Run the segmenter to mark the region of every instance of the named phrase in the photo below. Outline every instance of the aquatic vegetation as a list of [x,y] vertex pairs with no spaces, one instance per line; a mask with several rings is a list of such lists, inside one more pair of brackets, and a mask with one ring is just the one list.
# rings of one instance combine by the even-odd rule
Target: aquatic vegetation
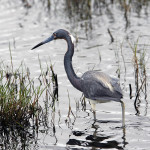
[[[141,101],[140,94],[141,92],[144,93],[144,98],[146,101],[147,95],[147,81],[146,64],[146,57],[145,59],[146,54],[146,50],[145,48],[139,49],[138,48],[139,37],[136,42],[132,45],[133,44],[129,43],[131,50],[132,48],[133,54],[133,62],[134,68],[135,80],[135,84],[136,92],[135,97],[134,106],[136,110],[138,116],[140,113],[139,108]],[[132,98],[132,88],[130,83],[129,87],[130,89],[130,98]]]
[[[28,0],[15,1],[15,0],[0,1],[1,5],[0,9],[2,13],[0,16],[1,20],[0,29],[1,29],[0,56],[4,62],[0,60],[0,70],[4,70],[1,85],[7,82],[6,73],[12,74],[11,80],[14,76],[13,73],[19,68],[18,73],[25,75],[28,71],[30,79],[35,89],[40,85],[42,90],[46,86],[42,94],[36,102],[34,106],[34,110],[33,114],[29,120],[23,124],[15,124],[15,120],[12,125],[0,126],[0,149],[93,149],[149,149],[149,137],[150,133],[149,126],[149,109],[150,111],[149,92],[149,76],[150,68],[148,59],[150,46],[149,44],[150,0],[144,0],[138,1],[132,0],[128,1],[124,0],[112,0],[108,1],[102,0],[73,0],[71,1],[67,0],[63,1],[53,0]],[[77,93],[75,89],[71,87],[64,72],[62,62],[65,45],[61,47],[62,42],[53,43],[33,52],[30,51],[32,45],[47,36],[60,25],[63,28],[70,30],[77,40],[75,46],[75,56],[72,63],[79,77],[85,70],[91,69],[94,65],[94,69],[103,71],[114,76],[118,75],[124,96],[123,100],[126,106],[126,133],[120,127],[121,123],[120,118],[121,114],[120,105],[114,107],[115,103],[102,104],[97,106],[97,114],[98,120],[94,125],[90,105],[83,96]],[[9,61],[7,48],[9,40],[12,44],[13,38],[16,44],[12,51],[13,62]],[[52,73],[56,68],[59,75],[59,83],[61,86],[59,89],[59,98],[55,83],[55,78]],[[47,65],[45,62],[50,55],[52,62],[56,64],[50,68],[51,62],[47,61]],[[136,65],[135,53],[134,53],[136,42],[137,44],[136,56],[138,65]],[[34,101],[35,94],[32,98],[29,98],[31,106]],[[39,53],[41,61],[35,56]],[[28,80],[24,79],[24,83],[26,87]],[[24,58],[27,68],[24,63],[20,63]],[[19,81],[19,76],[17,73],[17,84]],[[136,38],[141,35],[137,43]],[[138,67],[138,75],[135,75]],[[128,41],[130,41],[131,45],[129,47]],[[148,77],[144,78],[145,74]],[[20,64],[20,67],[16,67]],[[138,77],[138,80],[134,77]]]
[[[2,62],[0,64],[0,126],[5,127],[12,126],[16,126],[20,128],[24,128],[26,126],[30,125],[30,119],[35,120],[41,119],[39,117],[40,112],[41,114],[42,109],[39,104],[39,99],[40,101],[41,96],[45,95],[54,102],[56,95],[58,99],[58,90],[57,75],[54,73],[52,64],[50,68],[47,65],[47,70],[45,73],[42,69],[41,65],[40,64],[41,73],[38,79],[38,84],[35,85],[35,80],[30,78],[30,72],[28,66],[27,68],[23,62],[22,62],[18,68],[14,70],[11,52],[11,49],[10,51],[11,63],[10,67]],[[51,83],[53,86],[54,91],[51,92]],[[37,125],[39,124],[34,124]]]

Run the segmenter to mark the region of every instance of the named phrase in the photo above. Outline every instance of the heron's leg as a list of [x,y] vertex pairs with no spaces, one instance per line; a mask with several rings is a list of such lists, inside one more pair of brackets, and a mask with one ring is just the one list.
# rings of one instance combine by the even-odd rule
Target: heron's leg
[[122,127],[125,127],[125,105],[123,101],[121,101],[122,113]]
[[92,102],[90,102],[91,104],[92,109],[94,117],[94,121],[96,121],[96,108],[95,110],[96,104]]
[[96,121],[96,111],[94,110],[93,109],[94,121]]

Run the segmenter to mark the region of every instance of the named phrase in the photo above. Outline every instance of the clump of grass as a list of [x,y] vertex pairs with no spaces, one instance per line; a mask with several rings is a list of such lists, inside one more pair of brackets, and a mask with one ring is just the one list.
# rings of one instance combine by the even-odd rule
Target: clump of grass
[[[145,101],[147,97],[147,81],[146,64],[146,59],[145,61],[146,52],[145,48],[141,49],[138,49],[138,43],[139,39],[137,39],[136,43],[133,45],[132,46],[129,42],[129,44],[133,52],[133,60],[135,76],[135,83],[136,91],[134,105],[137,113],[135,114],[139,115],[140,113],[139,109],[141,101],[140,94],[142,91],[145,96]],[[132,90],[131,85],[130,84],[130,94]]]
[[34,81],[32,80],[30,80],[29,72],[25,72],[23,71],[24,69],[22,65],[21,66],[20,65],[21,69],[19,68],[13,72],[7,68],[7,72],[1,65],[0,74],[0,125],[2,126],[6,126],[10,124],[12,125],[13,124],[23,126],[28,124],[31,117],[34,116],[38,109],[37,104],[38,106],[38,100],[43,92],[43,88],[42,90],[40,85],[36,89],[34,86]]
[[[38,120],[39,113],[41,112],[41,108],[39,104],[39,100],[41,96],[45,93],[45,95],[48,94],[51,96],[53,95],[49,90],[51,82],[51,79],[47,80],[47,75],[48,77],[52,77],[55,75],[55,78],[57,78],[53,71],[53,75],[50,68],[45,72],[41,71],[42,75],[42,80],[40,80],[38,85],[34,86],[34,81],[30,76],[30,72],[28,68],[26,67],[24,63],[21,63],[21,64],[18,68],[14,70],[12,59],[12,55],[11,57],[11,63],[10,67],[5,65],[2,61],[0,64],[0,126],[4,127],[13,126],[24,127],[28,125],[30,125],[30,120]],[[56,79],[52,81],[54,82],[53,83],[57,80]],[[48,74],[51,74],[51,76],[48,76]]]

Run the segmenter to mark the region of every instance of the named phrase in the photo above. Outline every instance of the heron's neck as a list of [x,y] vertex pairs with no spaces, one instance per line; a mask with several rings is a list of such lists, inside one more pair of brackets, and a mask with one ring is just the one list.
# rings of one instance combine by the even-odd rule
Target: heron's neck
[[68,45],[68,49],[65,55],[64,60],[65,71],[66,71],[68,78],[73,86],[79,90],[82,91],[81,88],[81,78],[80,78],[75,74],[72,64],[72,59],[74,52],[74,45],[71,40],[70,36],[69,36],[64,40],[66,40]]

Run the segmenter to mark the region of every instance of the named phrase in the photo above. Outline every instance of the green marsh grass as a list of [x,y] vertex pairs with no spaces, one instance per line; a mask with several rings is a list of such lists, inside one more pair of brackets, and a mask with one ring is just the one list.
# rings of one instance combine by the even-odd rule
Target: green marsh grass
[[[5,65],[3,61],[0,62],[0,126],[3,127],[7,127],[14,126],[18,127],[23,128],[29,125],[30,125],[31,120],[34,120],[36,126],[39,119],[43,120],[39,117],[43,115],[38,115],[43,111],[39,103],[39,101],[43,96],[45,100],[45,101],[49,99],[54,102],[54,98],[56,94],[58,99],[58,89],[57,76],[54,72],[53,70],[53,66],[50,67],[49,68],[47,64],[47,70],[44,72],[40,63],[40,67],[41,73],[38,80],[39,84],[38,85],[36,80],[36,87],[34,79],[31,79],[30,74],[29,68],[22,62],[18,68],[14,70],[12,57],[10,49],[10,54],[11,62],[10,66],[6,65]],[[51,90],[51,85],[56,88],[52,91]],[[48,105],[45,105],[45,111],[47,106]],[[54,92],[55,90],[55,95],[53,94]],[[40,62],[40,58],[39,61]]]

